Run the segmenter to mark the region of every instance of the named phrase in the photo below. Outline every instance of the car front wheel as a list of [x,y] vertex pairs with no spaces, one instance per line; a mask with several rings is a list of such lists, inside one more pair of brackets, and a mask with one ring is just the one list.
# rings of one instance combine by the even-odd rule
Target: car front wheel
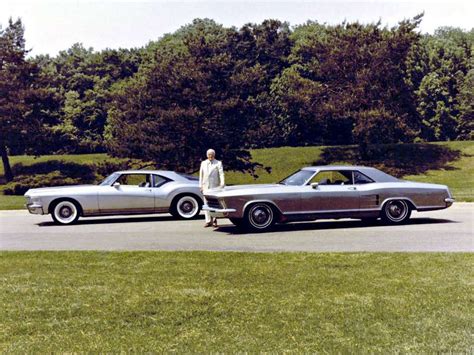
[[66,225],[75,223],[79,217],[79,208],[77,204],[71,201],[67,200],[63,200],[58,202],[54,207],[52,211],[52,217],[55,223]]
[[387,202],[384,206],[382,213],[382,218],[384,222],[392,224],[400,224],[406,222],[410,217],[411,213],[411,209],[409,205],[406,201],[402,200],[392,200]]
[[265,203],[257,203],[250,206],[247,210],[245,214],[245,223],[248,228],[254,231],[265,231],[271,228],[275,221],[275,214],[271,206]]

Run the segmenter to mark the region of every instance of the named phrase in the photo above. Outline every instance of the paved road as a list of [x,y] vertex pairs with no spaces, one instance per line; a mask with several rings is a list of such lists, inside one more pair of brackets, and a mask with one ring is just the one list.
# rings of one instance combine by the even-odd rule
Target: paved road
[[474,232],[473,227],[474,203],[457,203],[452,207],[446,210],[423,213],[414,213],[409,224],[401,226],[385,226],[380,223],[367,226],[355,220],[324,221],[297,223],[278,226],[272,232],[257,234],[246,234],[239,231],[227,220],[220,220],[221,226],[215,230],[203,227],[204,220],[184,221],[175,221],[168,215],[99,218],[81,219],[76,226],[56,226],[51,221],[50,216],[29,215],[26,211],[0,211],[0,250],[194,250],[235,251],[379,251],[447,251],[456,252],[461,251],[474,252]]

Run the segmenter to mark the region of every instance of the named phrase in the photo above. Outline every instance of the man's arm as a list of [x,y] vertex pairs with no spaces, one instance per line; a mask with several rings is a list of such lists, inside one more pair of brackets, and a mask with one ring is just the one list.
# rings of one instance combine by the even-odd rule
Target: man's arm
[[218,166],[219,176],[220,183],[220,187],[224,187],[225,185],[225,180],[223,166],[222,162],[219,162]]
[[203,168],[203,164],[201,163],[199,175],[199,187],[202,193],[203,188],[202,183],[203,185],[203,172],[204,174]]

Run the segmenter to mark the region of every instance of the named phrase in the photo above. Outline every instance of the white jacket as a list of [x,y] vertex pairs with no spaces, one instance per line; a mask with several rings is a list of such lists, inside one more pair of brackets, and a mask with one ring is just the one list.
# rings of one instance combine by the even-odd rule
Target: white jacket
[[223,167],[222,162],[215,159],[212,162],[209,160],[202,161],[200,169],[199,179],[199,183],[200,187],[204,190],[210,189],[218,187],[224,187],[225,184]]

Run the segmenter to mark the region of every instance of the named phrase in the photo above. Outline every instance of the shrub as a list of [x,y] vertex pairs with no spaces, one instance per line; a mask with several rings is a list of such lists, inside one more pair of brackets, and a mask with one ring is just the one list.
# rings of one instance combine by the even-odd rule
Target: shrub
[[29,175],[23,175],[16,177],[14,181],[9,183],[5,186],[3,191],[5,195],[23,195],[28,189],[33,188],[43,187],[50,186],[59,186],[74,185],[84,183],[84,181],[80,178],[74,178],[66,176],[58,170],[56,170],[47,174]]

